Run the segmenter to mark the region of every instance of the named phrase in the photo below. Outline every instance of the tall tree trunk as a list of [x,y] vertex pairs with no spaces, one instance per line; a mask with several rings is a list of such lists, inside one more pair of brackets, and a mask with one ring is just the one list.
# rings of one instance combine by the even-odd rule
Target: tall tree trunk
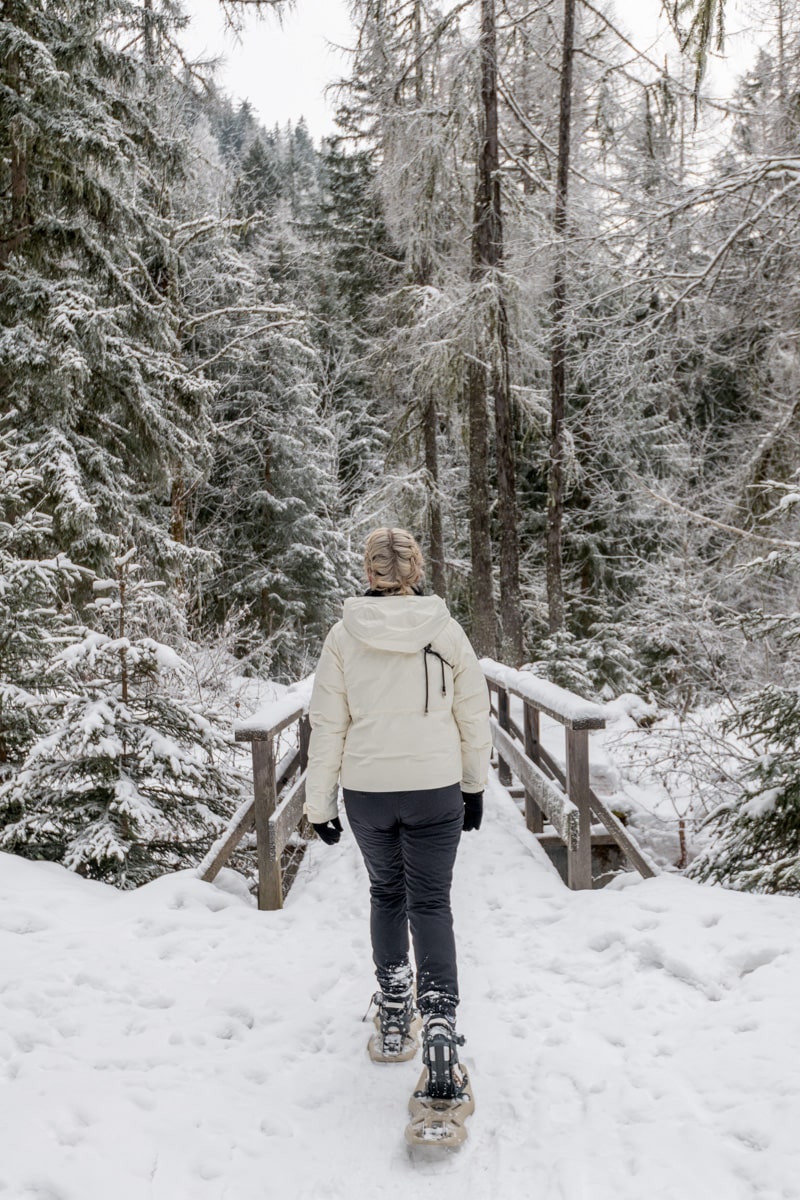
[[479,656],[495,657],[497,652],[495,615],[492,592],[492,563],[490,529],[490,502],[488,478],[489,452],[489,427],[485,369],[479,361],[471,360],[467,372],[467,388],[469,431],[470,540],[472,575],[472,642]]
[[431,580],[433,591],[446,600],[447,596],[443,526],[439,484],[437,439],[438,415],[435,400],[432,395],[424,409],[423,418],[426,472],[429,494],[428,500]]
[[778,0],[777,7],[777,54],[778,76],[778,93],[782,111],[785,112],[787,91],[786,82],[785,22],[784,0]]
[[171,508],[170,533],[172,540],[181,545],[185,545],[187,540],[186,534],[187,528],[187,506],[188,494],[183,476],[182,469],[178,467],[172,481],[171,490]]
[[156,57],[155,20],[153,10],[153,0],[144,0],[143,11],[143,25],[144,55],[145,61],[150,65],[154,65]]
[[563,629],[565,615],[562,552],[564,503],[564,428],[566,388],[567,327],[567,275],[566,246],[574,38],[575,0],[565,0],[559,124],[558,163],[554,218],[556,241],[556,257],[551,310],[552,318],[551,351],[551,442],[549,460],[547,514],[546,574],[550,633]]
[[779,113],[779,139],[778,148],[781,153],[789,151],[793,141],[793,134],[796,128],[796,97],[793,93],[790,104],[787,74],[786,37],[786,0],[777,0],[777,82]]
[[500,528],[500,596],[501,656],[504,661],[519,665],[523,656],[521,604],[519,573],[518,524],[516,500],[514,431],[510,391],[509,334],[506,305],[502,293],[497,294],[497,327],[495,332],[497,356],[492,373],[492,388],[494,401],[498,504]]
[[475,175],[475,209],[470,280],[492,289],[485,335],[487,368],[477,361],[470,364],[468,376],[470,435],[470,540],[473,553],[473,616],[475,641],[482,640],[481,653],[498,653],[492,597],[492,546],[488,512],[488,479],[479,477],[488,469],[488,398],[490,390],[494,406],[495,445],[498,473],[498,512],[500,531],[500,624],[502,653],[516,661],[522,658],[522,618],[519,609],[519,554],[517,540],[517,510],[509,361],[509,324],[499,275],[503,261],[503,219],[500,202],[500,150],[498,134],[497,31],[493,0],[481,0],[481,137]]
[[[500,618],[502,655],[518,662],[522,655],[522,626],[521,622],[513,426],[510,389],[508,319],[502,288],[503,243],[498,124],[495,0],[481,0],[481,137],[477,164],[471,278],[476,283],[491,287],[490,313],[486,335],[489,365],[488,372],[477,365],[470,369],[470,419],[478,418],[478,388],[482,384],[484,408],[490,391],[494,405],[500,542]],[[473,535],[474,616],[491,599],[491,579],[476,578]],[[477,506],[486,502],[479,498],[475,477],[478,458],[470,476],[472,512],[479,533],[485,523],[489,562],[491,558],[488,522],[477,521]],[[483,562],[487,551],[484,546],[478,561]],[[486,615],[482,613],[481,622],[485,627]],[[484,419],[487,439],[488,419]]]
[[[444,541],[437,445],[438,415],[435,397],[432,393],[424,405],[422,415],[428,504],[431,581],[434,593],[447,600]],[[420,118],[425,99],[425,84],[423,71],[424,51],[422,32],[422,0],[415,0],[414,14],[415,64],[415,98],[417,106],[417,118]],[[417,249],[416,260],[413,264],[414,283],[421,287],[429,285],[433,276],[432,257],[428,243],[424,239]]]
[[[469,484],[472,605],[472,640],[478,655],[497,657],[496,623],[493,599],[489,480],[489,435],[487,375],[479,339],[467,369],[467,389],[469,432]],[[481,128],[476,169],[470,279],[476,286],[482,283],[490,261],[495,233],[492,217],[496,216],[491,201],[492,178],[487,149],[486,104],[481,109]],[[486,0],[482,0],[481,75],[482,100],[485,100],[485,83],[490,71],[485,60],[490,55],[491,45],[487,46],[485,24]]]

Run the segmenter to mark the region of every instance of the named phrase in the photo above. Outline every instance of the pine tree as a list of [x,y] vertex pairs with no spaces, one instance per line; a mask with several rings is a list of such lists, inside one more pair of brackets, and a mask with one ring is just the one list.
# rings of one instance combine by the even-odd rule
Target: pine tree
[[0,433],[0,783],[12,778],[34,741],[46,731],[44,712],[48,695],[64,681],[58,653],[74,633],[74,622],[69,602],[69,591],[88,574],[75,567],[63,553],[51,557],[52,521],[36,504],[42,490],[41,467],[11,431]]
[[318,246],[329,258],[334,278],[335,295],[327,305],[330,317],[342,303],[353,329],[365,340],[368,334],[367,328],[375,298],[383,296],[396,285],[402,266],[401,253],[389,234],[384,207],[379,193],[374,151],[349,146],[346,133],[328,138],[323,144],[319,172],[322,183],[322,192],[314,219],[308,229]]
[[231,765],[229,740],[212,714],[183,698],[187,666],[173,650],[150,635],[161,585],[146,582],[131,550],[115,559],[115,578],[94,581],[93,625],[58,653],[64,690],[48,702],[49,730],[33,745],[19,771],[0,791],[0,810],[19,814],[0,833],[0,847],[24,856],[58,861],[77,873],[129,889],[172,869],[197,865],[243,795],[243,779]]
[[[787,610],[767,612],[755,609],[741,617],[741,627],[749,642],[754,644],[772,679],[738,700],[724,727],[742,741],[750,753],[740,777],[741,791],[738,797],[721,805],[707,820],[710,841],[689,869],[693,877],[741,890],[800,894],[800,763],[796,749],[800,743],[800,617],[797,611],[797,573],[800,562],[797,537],[800,508],[800,474],[789,485],[773,480],[764,485],[765,492],[782,497],[776,507],[767,514],[770,526],[778,525],[786,549],[774,549],[767,557],[750,562],[747,572],[752,586],[759,582],[765,590],[771,583],[776,607],[783,598]],[[744,653],[743,659],[751,665],[755,656]]]
[[282,192],[280,165],[274,138],[255,136],[242,160],[241,171],[237,180],[233,202],[236,213],[250,217],[258,214],[268,219],[273,218]]
[[119,47],[125,40],[149,45],[163,25],[160,13],[116,0],[29,2],[7,0],[0,16],[0,158],[9,168],[0,199],[0,387],[5,411],[15,409],[20,427],[42,455],[46,508],[52,515],[55,544],[69,545],[74,559],[95,566],[107,561],[116,535],[125,528],[165,563],[175,552],[168,539],[168,500],[173,476],[202,461],[207,388],[202,378],[187,371],[181,357],[179,262],[165,194],[181,169],[181,137],[174,137],[164,105],[170,84],[167,68]]
[[212,121],[212,127],[218,142],[220,151],[225,162],[233,170],[239,170],[253,142],[259,135],[259,126],[251,103],[245,99],[235,108],[227,98],[216,91],[212,86],[210,93],[211,103],[205,107]]
[[[751,892],[800,894],[800,764],[797,757],[797,747],[800,742],[800,688],[772,684],[745,699],[735,717],[727,723],[727,731],[736,733],[750,743],[755,753],[742,778],[744,789],[737,802],[724,804],[712,814],[707,823],[711,837],[710,844],[692,864],[688,873],[697,879]],[[789,641],[796,645],[800,638],[800,626],[793,621],[794,628]]]
[[187,254],[186,305],[192,311],[190,352],[196,367],[215,386],[213,454],[210,472],[192,494],[189,530],[194,545],[216,563],[194,590],[203,628],[223,622],[234,608],[249,615],[251,636],[239,648],[255,666],[291,675],[302,669],[308,649],[319,646],[348,588],[349,558],[338,505],[335,416],[325,404],[321,388],[323,368],[306,313],[299,309],[319,280],[313,254],[283,199],[274,206],[275,158],[256,149],[270,144],[261,134],[251,144],[244,171],[232,184],[236,218],[210,221],[193,208],[204,189],[195,180],[182,198],[187,225],[203,227]]
[[310,243],[303,289],[310,291],[313,320],[310,329],[318,355],[321,394],[333,437],[337,492],[336,517],[347,529],[361,514],[380,510],[380,490],[387,444],[387,418],[374,357],[376,327],[379,321],[378,307],[401,278],[402,256],[389,235],[377,182],[373,151],[349,147],[345,135],[337,135],[323,144],[320,167],[321,196],[315,213],[303,229]]
[[289,203],[291,217],[295,221],[307,219],[318,201],[319,193],[319,159],[305,121],[302,117],[296,126],[287,128],[285,143],[284,187]]

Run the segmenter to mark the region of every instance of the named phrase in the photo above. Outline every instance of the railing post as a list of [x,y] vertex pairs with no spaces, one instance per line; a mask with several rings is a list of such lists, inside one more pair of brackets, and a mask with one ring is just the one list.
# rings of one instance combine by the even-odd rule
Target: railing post
[[[539,743],[539,712],[527,701],[523,701],[524,721],[523,729],[525,754],[535,765],[540,766]],[[544,815],[526,787],[525,794],[525,817],[528,830],[533,833],[542,833],[544,828]]]
[[566,732],[566,790],[569,798],[579,810],[579,833],[577,850],[568,850],[568,886],[574,890],[592,888],[591,856],[591,822],[589,772],[588,729],[577,730],[567,727]]
[[254,786],[254,809],[256,832],[258,871],[258,909],[263,910],[276,910],[282,908],[282,888],[280,858],[274,859],[270,853],[269,838],[269,819],[276,809],[277,795],[274,750],[274,737],[264,738],[254,738],[251,744]]
[[[510,733],[510,721],[509,694],[507,689],[499,686],[497,690],[498,702],[498,723],[501,729]],[[510,767],[498,752],[498,775],[500,784],[505,787],[511,786],[512,774]]]
[[[487,680],[490,704],[490,715],[496,715],[496,701],[497,691],[496,686],[492,680]],[[490,766],[495,766],[497,761],[497,751],[493,741],[490,750]]]
[[302,773],[306,768],[308,764],[308,755],[311,730],[309,717],[305,715],[300,718],[298,726],[298,742],[300,758],[299,763],[299,769]]

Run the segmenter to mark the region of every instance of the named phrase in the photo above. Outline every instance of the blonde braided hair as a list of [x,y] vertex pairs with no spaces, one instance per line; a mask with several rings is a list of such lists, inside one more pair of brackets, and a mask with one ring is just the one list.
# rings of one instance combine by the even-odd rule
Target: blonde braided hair
[[424,572],[424,559],[418,543],[407,530],[395,528],[379,528],[372,531],[366,539],[364,562],[371,587],[377,590],[405,595],[412,594],[414,588],[422,580]]

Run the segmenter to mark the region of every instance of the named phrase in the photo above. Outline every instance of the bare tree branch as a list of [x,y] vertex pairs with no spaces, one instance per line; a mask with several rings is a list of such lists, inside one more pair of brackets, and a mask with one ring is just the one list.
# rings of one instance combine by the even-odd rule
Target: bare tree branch
[[261,12],[268,10],[275,12],[280,19],[285,11],[294,5],[295,0],[220,0],[221,6],[226,18],[229,27],[237,34],[241,31],[245,15],[249,11]]
[[691,509],[651,489],[642,480],[637,478],[637,483],[654,499],[661,504],[679,512],[697,522],[734,535],[741,538],[758,541],[781,549],[800,550],[800,542],[775,538],[723,523]]

